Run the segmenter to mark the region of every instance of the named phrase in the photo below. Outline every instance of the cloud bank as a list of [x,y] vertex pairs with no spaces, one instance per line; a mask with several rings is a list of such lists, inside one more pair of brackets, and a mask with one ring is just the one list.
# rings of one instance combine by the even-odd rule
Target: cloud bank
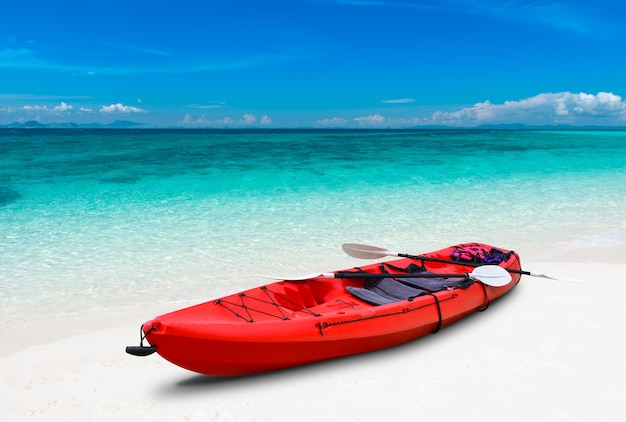
[[512,123],[539,124],[626,124],[626,103],[621,96],[608,92],[600,92],[596,94],[561,92],[559,93],[544,93],[524,99],[515,101],[506,101],[501,104],[493,104],[488,100],[460,110],[451,112],[435,112],[432,117],[432,122],[436,123],[456,125],[469,124],[508,124]]
[[34,120],[43,123],[47,123],[63,121],[69,121],[75,117],[89,115],[108,115],[119,114],[142,113],[149,113],[148,110],[132,106],[128,106],[121,103],[106,105],[101,106],[97,112],[92,107],[84,106],[76,107],[63,101],[56,105],[50,105],[30,104],[18,106],[0,106],[0,118],[17,120],[18,121]]
[[51,113],[57,114],[61,113],[68,112],[74,109],[74,107],[62,101],[59,105],[52,107],[36,105],[26,105],[21,107],[22,110],[27,111],[33,111]]
[[108,106],[102,106],[99,111],[102,113],[110,114],[115,113],[146,113],[147,110],[132,106],[127,106],[120,103],[112,104]]
[[491,124],[495,125],[520,124],[533,126],[538,125],[575,125],[622,126],[626,125],[626,102],[621,96],[608,92],[600,92],[596,94],[564,92],[557,93],[545,93],[519,100],[512,100],[497,104],[488,100],[474,104],[473,106],[451,111],[437,111],[428,117],[386,117],[378,113],[361,116],[352,119],[336,118],[318,120],[317,126],[332,125],[346,127],[395,128],[439,125],[457,127],[470,127]]
[[258,119],[254,114],[245,114],[239,119],[228,117],[213,119],[209,119],[202,115],[197,118],[193,118],[191,114],[186,114],[181,122],[179,122],[185,126],[192,127],[239,127],[264,126],[268,126],[272,124],[272,120],[269,116],[265,115]]
[[[405,128],[431,126],[466,127],[474,127],[484,125],[504,125],[519,124],[531,126],[556,125],[585,126],[615,126],[626,127],[626,101],[619,95],[609,92],[587,93],[559,92],[555,93],[543,93],[527,98],[496,103],[487,100],[456,110],[439,110],[427,115],[417,113],[418,108],[412,105],[411,99],[383,100],[387,104],[404,104],[400,109],[405,115],[398,117],[385,116],[385,111],[376,111],[358,116],[337,115],[312,122],[300,122],[295,126],[307,126],[345,128]],[[40,122],[69,121],[73,119],[88,116],[100,117],[128,114],[141,115],[151,113],[146,109],[119,103],[94,106],[75,106],[63,100],[55,104],[0,105],[0,122],[35,120]],[[247,113],[238,118],[233,117],[207,118],[204,114],[195,117],[189,114],[177,122],[173,120],[166,125],[181,124],[187,127],[265,127],[276,124],[267,114],[259,118],[253,114]],[[290,127],[294,126],[280,122],[280,127]],[[11,99],[10,95],[4,94],[5,99]],[[198,105],[196,108],[213,108]],[[399,108],[393,107],[396,113]]]

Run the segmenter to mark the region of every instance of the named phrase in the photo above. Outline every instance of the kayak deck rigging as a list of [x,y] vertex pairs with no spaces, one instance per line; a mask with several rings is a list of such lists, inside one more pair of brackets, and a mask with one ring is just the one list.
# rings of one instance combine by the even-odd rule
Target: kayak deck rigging
[[[286,315],[283,309],[294,312],[301,312],[311,316],[323,316],[308,309],[303,305],[298,303],[279,293],[273,291],[267,286],[262,286],[257,288],[267,294],[267,299],[255,297],[249,294],[241,293],[236,296],[240,299],[239,303],[224,299],[219,299],[213,302],[216,305],[221,305],[233,313],[237,317],[243,319],[248,322],[255,322],[252,312],[254,312],[284,320],[292,319]],[[271,305],[269,310],[276,309],[276,314],[268,311],[255,308],[245,301],[256,303],[261,303],[267,305]],[[235,310],[240,309],[247,315],[245,316]],[[283,303],[279,303],[276,299],[280,299]]]

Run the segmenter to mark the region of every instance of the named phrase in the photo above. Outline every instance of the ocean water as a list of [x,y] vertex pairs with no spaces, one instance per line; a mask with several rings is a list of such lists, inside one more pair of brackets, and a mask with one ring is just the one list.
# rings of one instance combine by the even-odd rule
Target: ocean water
[[395,131],[230,131],[155,130],[62,130],[0,130],[0,319],[19,322],[36,315],[76,315],[86,311],[109,313],[157,302],[182,303],[202,301],[263,283],[255,274],[295,275],[350,267],[362,262],[344,255],[340,247],[343,242],[366,243],[408,253],[426,252],[460,242],[479,241],[518,251],[524,260],[575,247],[622,243],[626,232],[626,131],[437,130]]

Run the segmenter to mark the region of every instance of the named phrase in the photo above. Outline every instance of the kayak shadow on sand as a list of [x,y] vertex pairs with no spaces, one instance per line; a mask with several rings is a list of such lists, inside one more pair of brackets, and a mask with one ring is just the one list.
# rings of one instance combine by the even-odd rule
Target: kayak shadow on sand
[[167,397],[185,396],[196,393],[223,392],[227,390],[237,390],[260,387],[267,387],[268,382],[282,383],[296,378],[300,379],[310,375],[322,373],[335,374],[347,366],[354,365],[366,365],[372,371],[378,361],[394,360],[398,355],[414,354],[416,360],[420,360],[420,354],[428,351],[430,347],[435,347],[438,341],[450,340],[458,335],[458,331],[467,330],[469,326],[474,326],[484,321],[485,313],[493,313],[489,318],[498,318],[498,314],[502,315],[506,308],[507,302],[514,301],[518,291],[523,288],[523,282],[506,295],[491,303],[485,311],[474,313],[435,333],[435,337],[427,336],[393,347],[376,351],[342,357],[274,371],[241,376],[225,377],[211,376],[192,373],[188,376],[172,383],[164,385],[158,390],[158,394]]

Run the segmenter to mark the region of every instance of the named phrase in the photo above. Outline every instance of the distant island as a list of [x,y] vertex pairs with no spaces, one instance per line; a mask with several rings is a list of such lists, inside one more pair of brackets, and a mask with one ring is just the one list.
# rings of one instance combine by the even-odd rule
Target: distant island
[[539,125],[511,124],[488,124],[473,126],[426,125],[401,128],[387,127],[305,127],[260,127],[250,126],[243,127],[185,126],[158,126],[138,122],[122,120],[116,120],[111,123],[105,124],[95,122],[89,123],[60,122],[44,123],[32,120],[23,122],[15,122],[7,124],[0,124],[0,129],[121,129],[157,129],[222,130],[234,131],[239,130],[265,130],[269,131],[284,130],[334,130],[357,131],[369,130],[374,131],[399,130],[469,130],[473,129],[480,130],[626,130],[626,126],[608,126],[588,125],[584,126],[562,125]]
[[141,123],[121,120],[115,120],[114,122],[107,124],[95,123],[97,122],[81,124],[70,122],[62,122],[48,123],[44,124],[34,120],[21,122],[15,122],[4,125],[0,124],[0,128],[14,128],[12,129],[21,128],[61,128],[75,129],[80,128],[139,128],[143,127],[148,128],[152,126]]

